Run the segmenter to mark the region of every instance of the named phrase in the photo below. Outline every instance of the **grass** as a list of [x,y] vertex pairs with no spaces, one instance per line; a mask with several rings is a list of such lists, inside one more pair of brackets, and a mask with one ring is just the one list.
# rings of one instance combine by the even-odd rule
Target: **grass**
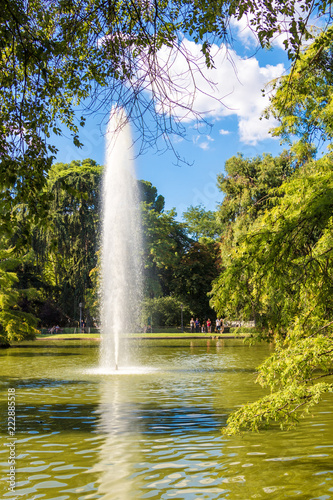
[[[12,347],[53,347],[57,348],[68,347],[80,347],[84,346],[91,347],[99,347],[100,334],[96,333],[85,334],[81,333],[72,334],[68,334],[42,335],[37,335],[36,340],[29,341],[15,342],[10,343]],[[159,343],[159,338],[162,345],[170,343],[177,343],[171,345],[179,345],[184,341],[186,346],[188,342],[193,340],[204,345],[207,341],[215,338],[217,334],[213,334],[170,332],[159,332],[157,333],[147,333],[149,334],[137,333],[127,334],[125,338],[137,339],[137,341],[144,340],[143,345],[149,345],[149,341],[152,341],[152,345],[157,345],[155,340]],[[251,335],[249,334],[244,334],[224,333],[218,336],[219,339],[229,339],[240,340]]]
[[[168,332],[166,333],[133,333],[126,335],[126,337],[133,338],[155,339],[156,338],[178,338],[182,337],[195,338],[206,338],[208,339],[217,336],[221,338],[228,337],[234,337],[247,336],[250,334],[235,334],[225,333],[217,335],[218,334],[212,333],[213,334],[178,332]],[[78,333],[76,334],[65,334],[43,335],[37,335],[37,339],[50,340],[54,340],[79,339],[87,340],[92,339],[99,339],[101,334],[95,333]]]
[[88,334],[82,333],[78,333],[74,334],[68,333],[70,334],[53,334],[41,335],[41,334],[36,336],[37,339],[48,339],[46,340],[55,339],[82,339],[80,338],[87,339],[94,338],[99,339],[101,334],[97,333],[86,333]]

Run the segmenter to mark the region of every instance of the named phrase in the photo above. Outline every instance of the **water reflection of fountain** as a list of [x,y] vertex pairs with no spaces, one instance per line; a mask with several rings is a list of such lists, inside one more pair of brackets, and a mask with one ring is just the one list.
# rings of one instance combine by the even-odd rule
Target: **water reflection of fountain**
[[127,382],[121,377],[112,377],[112,383],[108,380],[102,381],[100,387],[101,397],[98,412],[100,416],[98,427],[98,432],[105,437],[99,453],[99,461],[92,471],[100,473],[98,490],[98,494],[102,495],[103,500],[114,500],[116,499],[127,500],[131,499],[136,500],[141,483],[135,476],[135,466],[142,461],[142,455],[140,445],[142,436],[135,431],[135,422],[136,416],[128,412],[124,415],[124,405],[128,404],[126,400],[126,390],[123,389]]
[[[221,436],[219,431],[221,424],[221,415],[217,420],[210,405],[212,394],[209,387],[211,379],[211,362],[206,359],[206,366],[203,370],[199,369],[207,357],[203,345],[194,357],[186,360],[183,352],[178,352],[176,359],[173,353],[166,353],[163,366],[156,367],[160,357],[160,349],[157,357],[149,356],[153,368],[143,370],[147,354],[139,351],[139,355],[144,356],[140,361],[141,368],[138,372],[132,368],[132,374],[124,375],[124,369],[119,370],[113,377],[102,376],[99,380],[100,399],[97,411],[98,419],[96,431],[103,440],[99,448],[98,461],[91,472],[98,473],[97,494],[104,500],[136,500],[143,498],[194,498],[191,493],[196,493],[198,498],[208,490],[207,498],[215,498],[225,490],[218,487],[219,479],[211,485],[210,471],[211,465],[216,466],[216,454],[221,447]],[[213,452],[208,451],[216,439],[217,443],[213,445]],[[151,371],[154,367],[158,374]],[[218,390],[214,385],[214,392]]]
[[100,355],[100,367],[103,372],[111,372],[118,369],[118,364],[127,365],[128,348],[121,348],[126,340],[119,340],[123,334],[132,331],[138,320],[139,303],[141,292],[141,281],[140,264],[141,250],[141,229],[139,213],[139,200],[137,184],[135,178],[131,134],[129,125],[124,111],[118,108],[113,108],[107,133],[106,162],[103,184],[103,209],[101,293],[102,297],[101,319],[102,327],[102,333]]

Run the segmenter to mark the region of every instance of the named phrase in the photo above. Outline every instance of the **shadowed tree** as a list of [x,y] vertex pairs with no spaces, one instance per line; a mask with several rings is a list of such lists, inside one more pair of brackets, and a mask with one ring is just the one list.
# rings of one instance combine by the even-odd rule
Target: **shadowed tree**
[[42,262],[43,273],[48,283],[53,285],[53,298],[66,316],[73,321],[77,319],[79,303],[84,301],[88,289],[92,287],[90,273],[97,263],[97,251],[99,247],[100,184],[101,184],[102,167],[92,160],[88,159],[83,161],[74,161],[69,164],[55,164],[50,171],[48,182],[48,189],[51,194],[52,199],[48,214],[48,225],[46,230],[40,231],[35,244],[35,250]]
[[208,294],[211,289],[213,280],[219,275],[219,245],[213,241],[203,239],[198,242],[193,242],[185,254],[183,254],[173,273],[172,288],[174,294],[180,300],[197,316],[202,320],[206,320],[209,316],[211,318],[216,315],[210,306]]

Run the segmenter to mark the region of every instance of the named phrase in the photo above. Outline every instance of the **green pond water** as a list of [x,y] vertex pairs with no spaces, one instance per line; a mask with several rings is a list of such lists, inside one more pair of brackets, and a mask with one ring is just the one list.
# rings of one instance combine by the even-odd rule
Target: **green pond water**
[[[9,498],[58,500],[75,499],[133,500],[146,499],[226,499],[231,500],[295,498],[300,499],[333,499],[333,397],[329,396],[302,422],[298,429],[288,432],[271,429],[261,433],[229,438],[222,436],[221,429],[231,411],[263,394],[263,390],[254,384],[255,369],[270,352],[268,345],[250,347],[239,341],[213,341],[132,342],[132,367],[105,375],[98,373],[98,347],[75,344],[59,347],[41,345],[8,349],[0,352],[1,374],[1,438],[0,457],[2,468],[0,487],[2,500]],[[15,493],[8,491],[8,458],[7,395],[10,388],[16,388],[16,428],[15,432],[16,474]]]

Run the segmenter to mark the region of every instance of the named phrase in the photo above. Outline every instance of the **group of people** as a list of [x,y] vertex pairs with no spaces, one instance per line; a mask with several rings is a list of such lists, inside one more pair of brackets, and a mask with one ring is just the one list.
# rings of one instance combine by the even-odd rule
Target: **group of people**
[[[195,321],[193,317],[192,317],[190,321],[190,325],[191,333],[195,333],[193,332],[200,333],[212,333],[212,325],[214,329],[214,327],[210,318],[209,318],[205,321],[200,322],[198,318],[197,317]],[[215,333],[222,333],[224,330],[224,322],[222,318],[217,318],[215,322]]]

